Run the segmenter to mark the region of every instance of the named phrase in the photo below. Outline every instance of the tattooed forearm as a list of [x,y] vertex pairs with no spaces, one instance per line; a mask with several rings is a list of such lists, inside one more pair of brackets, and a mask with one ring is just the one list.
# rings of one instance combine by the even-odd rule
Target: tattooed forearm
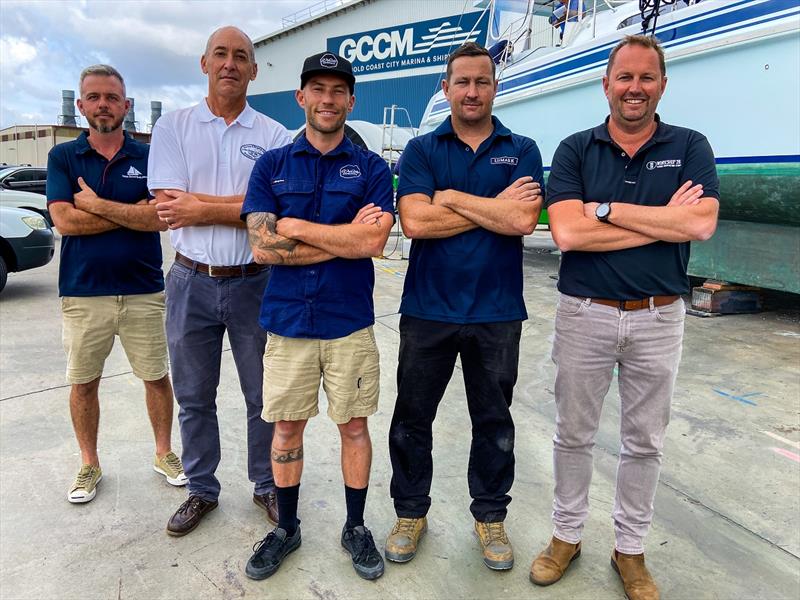
[[268,258],[269,264],[283,264],[291,257],[299,242],[293,239],[283,237],[277,234],[276,230],[277,216],[273,213],[256,212],[247,214],[248,238],[254,254],[260,253]]
[[302,446],[292,449],[284,450],[272,448],[271,455],[272,460],[276,463],[282,464],[299,461],[303,460],[303,447]]

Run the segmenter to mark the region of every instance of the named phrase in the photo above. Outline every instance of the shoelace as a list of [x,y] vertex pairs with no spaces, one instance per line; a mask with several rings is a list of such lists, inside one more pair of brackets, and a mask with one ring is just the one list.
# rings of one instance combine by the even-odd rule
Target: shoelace
[[487,529],[488,534],[489,542],[498,541],[502,543],[508,543],[507,537],[505,533],[504,527],[502,522],[494,522],[485,524]]
[[398,518],[397,522],[391,534],[402,533],[408,535],[412,537],[414,532],[417,519],[407,518]]
[[167,465],[174,470],[178,472],[182,472],[183,468],[179,458],[174,453],[170,453],[165,456],[164,460]]
[[275,545],[275,541],[280,542],[280,540],[274,531],[270,531],[263,539],[255,543],[253,547],[253,553],[262,553],[261,550],[265,551],[272,546]]
[[373,551],[376,551],[375,545],[370,531],[365,529],[365,534],[359,535],[354,529],[352,536],[355,548],[355,553],[354,560],[357,562],[365,562],[373,555]]
[[195,510],[199,509],[202,502],[202,499],[196,496],[191,496],[180,506],[177,512],[182,513],[187,513],[190,507]]
[[77,476],[76,485],[77,488],[86,488],[91,481],[93,474],[93,469],[88,469],[84,470],[82,469]]

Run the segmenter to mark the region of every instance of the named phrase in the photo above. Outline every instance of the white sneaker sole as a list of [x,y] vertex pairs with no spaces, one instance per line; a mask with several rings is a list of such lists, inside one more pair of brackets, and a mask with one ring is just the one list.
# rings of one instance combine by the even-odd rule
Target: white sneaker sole
[[158,473],[164,476],[167,482],[172,485],[177,487],[184,486],[188,483],[188,479],[184,474],[182,478],[173,478],[167,475],[167,473],[157,466],[153,464],[153,470]]
[[98,479],[94,489],[88,494],[79,496],[73,496],[71,491],[68,494],[68,502],[76,504],[87,503],[94,499],[97,491],[97,487],[102,479],[102,474]]

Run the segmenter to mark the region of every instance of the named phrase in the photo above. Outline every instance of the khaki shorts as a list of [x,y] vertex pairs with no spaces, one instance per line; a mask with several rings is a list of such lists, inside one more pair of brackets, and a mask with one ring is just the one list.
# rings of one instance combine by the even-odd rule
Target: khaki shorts
[[377,411],[380,375],[379,366],[379,356],[372,325],[342,338],[330,340],[291,338],[270,334],[264,357],[263,419],[268,422],[305,420],[318,414],[318,394],[321,377],[328,400],[328,415],[337,424],[347,423],[353,418],[370,416]]
[[150,294],[118,296],[78,297],[62,297],[63,343],[67,356],[66,376],[68,383],[79,384],[91,382],[102,375],[104,363],[114,345],[114,338],[118,335],[134,373],[140,380],[151,381],[160,379],[168,373],[168,357],[164,321],[165,308],[164,291]]

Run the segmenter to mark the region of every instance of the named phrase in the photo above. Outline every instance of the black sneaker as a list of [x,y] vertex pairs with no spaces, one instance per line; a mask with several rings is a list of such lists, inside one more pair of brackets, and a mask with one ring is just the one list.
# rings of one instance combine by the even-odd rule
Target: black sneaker
[[251,579],[260,580],[268,578],[276,572],[285,556],[298,548],[301,543],[301,535],[299,526],[291,537],[287,537],[287,533],[284,529],[276,527],[262,540],[253,546],[254,553],[248,561],[245,570],[246,575]]
[[345,525],[342,532],[341,545],[350,553],[355,571],[361,577],[368,580],[378,579],[384,572],[384,560],[376,548],[371,532],[364,526],[349,527]]

